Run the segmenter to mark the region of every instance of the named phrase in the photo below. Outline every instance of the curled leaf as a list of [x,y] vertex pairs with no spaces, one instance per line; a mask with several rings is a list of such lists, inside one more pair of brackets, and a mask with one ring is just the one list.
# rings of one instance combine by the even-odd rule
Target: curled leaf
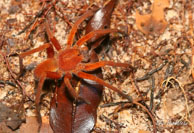
[[[88,23],[86,27],[86,33],[88,33],[93,30],[104,29],[109,28],[110,26],[110,21],[112,13],[117,2],[117,0],[112,0],[104,7],[98,10]],[[98,35],[100,36],[96,36],[91,39],[90,44],[92,48],[93,49],[97,48],[107,36]]]

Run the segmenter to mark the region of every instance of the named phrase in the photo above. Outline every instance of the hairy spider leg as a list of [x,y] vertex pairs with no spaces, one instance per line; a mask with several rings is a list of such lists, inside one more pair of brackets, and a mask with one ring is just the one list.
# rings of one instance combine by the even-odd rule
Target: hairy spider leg
[[119,30],[115,29],[102,29],[98,30],[95,30],[90,32],[81,38],[76,42],[77,46],[79,46],[79,47],[85,43],[87,41],[93,37],[97,35],[102,35],[102,36],[112,32],[116,32]]
[[86,79],[88,79],[96,82],[107,87],[108,88],[116,92],[124,98],[128,99],[131,103],[132,102],[132,98],[129,96],[125,94],[120,90],[113,86],[105,82],[101,79],[97,77],[87,73],[83,72],[79,71],[81,72],[77,72],[76,75],[81,78]]
[[[100,30],[96,30],[91,32],[84,36],[80,39],[78,40],[76,44],[79,46],[80,46],[90,39],[96,35],[104,35],[112,32],[116,32],[119,30],[113,29],[102,29]],[[69,48],[72,45],[74,37],[80,23],[88,17],[93,15],[93,12],[91,11],[89,11],[84,14],[77,20],[72,28],[72,30],[71,30],[68,38],[67,45]],[[45,24],[47,33],[49,37],[50,40],[54,46],[58,51],[62,48],[61,47],[58,41],[55,37],[50,30],[48,23],[46,22]]]
[[54,49],[52,45],[50,43],[50,47],[46,48],[47,58],[53,58],[54,56]]
[[69,34],[67,42],[67,47],[68,47],[72,46],[75,34],[77,31],[78,27],[80,24],[82,22],[88,17],[92,16],[94,13],[91,11],[87,11],[89,12],[84,13],[74,24]]
[[89,102],[83,98],[79,96],[79,95],[72,86],[70,82],[70,80],[72,77],[70,73],[67,73],[64,77],[64,82],[65,84],[63,84],[63,89],[65,86],[66,85],[67,88],[70,93],[70,94],[76,101],[79,100],[83,101],[88,104],[90,104],[90,102]]
[[[130,67],[132,70],[133,68],[130,64],[126,63],[116,63],[112,61],[101,61],[94,63],[84,64],[84,68],[83,71],[92,71],[98,68],[108,65],[108,66],[117,67]],[[114,91],[118,92],[119,94],[125,98],[126,98],[131,101],[132,99],[131,97],[125,94],[117,88],[116,88],[113,86],[105,82],[97,77],[94,76],[86,73],[80,73],[82,74],[81,76],[85,75],[83,76],[91,75],[87,77],[89,78],[88,79],[96,81],[96,82],[105,86],[113,90]]]
[[100,61],[95,63],[90,63],[84,64],[84,71],[91,71],[104,66],[106,65],[116,67],[128,67],[131,65],[127,63],[118,63],[111,61]]
[[40,113],[40,101],[42,93],[42,88],[44,84],[45,79],[48,78],[57,79],[61,78],[62,75],[60,73],[54,72],[46,71],[39,77],[38,81],[39,79],[38,85],[36,89],[36,100],[35,98],[36,112],[38,117],[38,121],[41,125],[42,121]]
[[[92,16],[94,13],[91,11],[87,11],[89,12],[84,13],[75,23],[72,28],[69,34],[67,42],[67,47],[69,47],[73,44],[73,40],[76,32],[77,32],[78,27],[80,24],[82,22],[88,17]],[[47,33],[49,37],[50,40],[54,46],[58,51],[62,48],[61,47],[58,41],[55,36],[54,36],[50,30],[48,23],[46,22],[45,24]]]
[[38,85],[36,89],[37,93],[36,91],[36,99],[35,102],[37,106],[40,102],[41,94],[43,85],[46,78],[59,79],[60,79],[62,75],[60,73],[56,72],[47,71],[45,72],[40,76],[42,77],[39,77],[39,80]]
[[53,58],[51,57],[55,55],[51,53],[49,53],[53,51],[53,48],[51,44],[49,43],[45,43],[45,44],[40,46],[37,48],[30,50],[26,52],[24,52],[20,54],[19,55],[19,60],[20,70],[18,78],[23,74],[24,67],[23,64],[23,59],[24,57],[32,54],[43,50],[46,49],[50,48],[49,49],[48,51],[47,49],[47,55],[51,56],[49,57],[51,58]]
[[47,21],[45,22],[46,30],[47,34],[50,40],[58,52],[61,48],[61,47],[58,41],[55,37],[50,30],[48,22]]
[[[106,65],[120,67],[129,67],[133,68],[130,64],[124,63],[117,63],[110,61],[100,61],[100,62],[85,64],[80,64],[84,66],[84,69],[83,70],[87,71],[91,71],[104,66]],[[131,101],[132,98],[113,86],[112,86],[109,84],[105,82],[99,78],[89,74],[83,72],[79,72],[76,74],[78,74],[77,76],[81,78],[89,79],[97,82],[98,83],[103,85],[111,89],[116,92],[117,92],[122,96],[125,98],[126,98]],[[103,29],[101,30],[96,30],[89,33],[80,39],[78,40],[76,44],[79,46],[80,46],[90,39],[94,36],[100,34],[107,34],[111,32],[115,32],[119,30],[109,29]]]

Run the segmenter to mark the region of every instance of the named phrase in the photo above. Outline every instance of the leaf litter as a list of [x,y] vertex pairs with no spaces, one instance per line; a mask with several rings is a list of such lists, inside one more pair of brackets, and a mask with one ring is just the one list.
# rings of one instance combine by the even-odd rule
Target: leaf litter
[[[170,5],[163,8],[159,7],[163,15],[152,19],[153,23],[149,20],[151,15],[158,16],[152,12],[158,12],[153,9],[155,1],[151,1],[152,5],[151,12],[144,13],[150,17],[145,17],[148,21],[142,21],[144,15],[140,15],[137,9],[142,10],[145,3],[149,5],[150,1],[146,0],[137,2],[133,1],[130,3],[124,0],[120,0],[117,5],[111,19],[111,27],[121,29],[125,29],[126,37],[119,34],[111,36],[111,38],[118,37],[112,43],[107,52],[100,55],[100,59],[106,60],[123,61],[128,61],[138,68],[135,72],[135,78],[143,78],[146,74],[146,80],[136,82],[141,94],[150,98],[151,93],[150,88],[154,87],[154,109],[157,125],[158,132],[192,132],[194,124],[193,120],[194,116],[193,91],[193,63],[192,59],[193,55],[191,48],[193,49],[193,26],[194,2],[176,1],[169,0]],[[147,115],[142,109],[136,106],[125,106],[128,108],[122,108],[120,101],[122,101],[118,95],[106,89],[103,98],[101,105],[105,105],[112,102],[116,106],[98,108],[98,119],[94,132],[100,131],[130,132],[152,132],[152,124]],[[24,35],[14,37],[12,36],[22,30],[26,23],[31,21],[37,11],[39,6],[35,1],[20,1],[22,6],[28,8],[17,9],[15,14],[10,15],[7,9],[10,3],[6,1],[1,1],[0,6],[2,8],[1,12],[0,35],[0,45],[1,51],[11,53],[19,52],[32,47],[36,47],[43,43],[41,39],[34,39],[33,42],[23,40]],[[12,104],[22,104],[19,100],[21,95],[18,87],[10,86],[7,81],[12,84],[13,80],[6,68],[3,58],[0,55],[0,73],[2,76],[0,79],[1,101],[10,107]],[[131,74],[122,70],[108,67],[103,69],[104,80],[112,84],[117,86],[135,98],[139,96],[136,87],[132,85]],[[80,7],[89,3],[85,3],[72,1],[72,4],[67,4],[67,17],[73,24],[76,16],[76,12],[83,11]],[[34,88],[33,71],[29,71],[20,81],[24,87],[28,86],[28,92],[29,98],[33,99]],[[62,42],[68,33],[63,33],[69,31],[69,27],[65,24],[58,23],[56,35],[59,41]],[[26,66],[33,62],[41,62],[46,57],[44,52],[26,58]],[[28,99],[25,104],[26,118],[34,116],[34,102]],[[48,116],[49,104],[49,98],[45,98],[41,112],[42,116]],[[10,63],[12,69],[17,72],[18,68],[17,58],[9,57]],[[117,117],[112,117],[112,114],[117,106],[121,106],[121,111],[117,113]],[[99,1],[89,1],[90,4],[95,4],[100,7],[103,3]],[[14,41],[13,46],[6,45],[8,37]],[[159,71],[153,72],[156,69],[164,62],[162,61],[168,61]],[[160,37],[155,37],[148,38],[144,34],[151,34],[156,34]],[[110,120],[123,126],[116,127],[110,124]],[[5,23],[7,19],[17,19],[8,24]],[[151,76],[155,77],[155,83],[150,80]],[[163,22],[159,25],[156,25],[160,18]],[[177,15],[169,14],[171,9]],[[138,24],[138,19],[137,14],[141,17]],[[144,22],[145,27],[139,23]],[[165,87],[161,84],[165,81]],[[149,105],[150,101],[144,102]],[[139,30],[144,33],[140,35]],[[101,114],[105,116],[100,119]],[[70,16],[68,12],[72,12]],[[121,73],[122,77],[118,77]],[[63,31],[58,30],[63,28]],[[16,93],[19,95],[12,95]],[[168,8],[168,10],[163,9]]]
[[166,28],[168,23],[166,22],[165,18],[165,14],[164,9],[168,7],[170,3],[169,4],[169,0],[154,0],[153,4],[151,6],[151,12],[150,14],[142,15],[137,11],[136,12],[136,24],[139,30],[145,34],[147,35],[150,34],[162,34]]

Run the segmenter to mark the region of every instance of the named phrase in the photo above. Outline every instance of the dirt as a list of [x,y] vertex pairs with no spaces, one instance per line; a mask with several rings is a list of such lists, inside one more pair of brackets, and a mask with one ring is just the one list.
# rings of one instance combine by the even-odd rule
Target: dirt
[[[103,99],[98,109],[98,118],[95,128],[93,132],[106,132],[110,131],[124,133],[133,133],[138,132],[140,133],[153,132],[153,122],[157,128],[157,132],[162,133],[174,132],[178,133],[185,132],[194,132],[194,94],[193,90],[194,86],[193,65],[193,59],[194,25],[194,1],[176,0],[170,0],[167,7],[161,9],[164,11],[164,17],[161,17],[165,23],[165,27],[158,27],[158,23],[150,21],[143,25],[139,24],[136,19],[137,11],[141,16],[152,14],[152,11],[158,12],[152,9],[153,0],[132,1],[124,0],[119,0],[111,19],[111,28],[119,29],[122,33],[115,33],[110,35],[110,43],[100,55],[99,53],[100,60],[109,60],[117,62],[126,62],[131,64],[134,68],[133,72],[121,68],[103,67],[103,76],[105,81],[118,88],[135,99],[141,98],[139,103],[142,105],[121,103],[121,101],[126,101],[116,93],[106,88],[103,95]],[[25,57],[23,63],[27,67],[27,71],[18,81],[17,76],[19,72],[19,60],[17,54],[24,52],[37,47],[45,43],[44,30],[44,26],[40,24],[37,29],[33,33],[33,37],[27,38],[28,29],[23,33],[19,34],[34,18],[41,8],[40,0],[1,0],[0,3],[0,81],[0,102],[11,110],[13,114],[17,113],[20,118],[18,121],[32,122],[33,126],[38,127],[34,122],[34,116],[36,116],[34,98],[35,100],[34,87],[35,85],[33,73],[34,67],[46,59],[46,52],[44,51]],[[52,28],[56,26],[56,31],[54,34],[62,46],[65,47],[67,36],[72,27],[67,23],[73,24],[80,14],[86,11],[88,7],[96,6],[101,7],[109,1],[92,0],[84,1],[73,1],[63,0],[64,3],[57,6],[63,9],[63,14],[67,20],[64,20],[59,17],[53,18],[54,14],[52,12],[48,21],[52,23]],[[23,123],[16,129],[7,128],[7,122],[11,116],[8,115],[1,120],[0,127],[0,131],[5,132],[21,132],[32,127]],[[49,93],[43,100],[41,110],[41,114],[48,126],[49,104],[53,93]],[[154,117],[154,121],[149,117],[148,112],[152,113]],[[113,103],[111,106],[103,107],[109,103]],[[147,112],[141,105],[149,109]],[[119,109],[119,113],[114,111]],[[157,14],[153,16],[157,18]],[[138,19],[143,19],[139,16]],[[81,28],[85,27],[82,24]],[[149,29],[149,32],[144,31]]]

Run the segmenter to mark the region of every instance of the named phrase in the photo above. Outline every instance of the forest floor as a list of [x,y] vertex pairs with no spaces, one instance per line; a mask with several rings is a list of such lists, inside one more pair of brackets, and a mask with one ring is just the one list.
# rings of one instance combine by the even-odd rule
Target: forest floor
[[[142,98],[141,106],[123,103],[120,101],[127,101],[114,92],[108,89],[104,89],[102,101],[97,111],[97,120],[94,132],[144,133],[153,132],[153,124],[156,125],[157,133],[173,133],[194,132],[194,36],[194,0],[164,0],[160,4],[159,0],[143,0],[139,1],[133,0],[119,0],[113,12],[111,19],[111,28],[117,28],[126,35],[114,34],[110,35],[111,44],[99,55],[100,60],[109,60],[117,62],[126,62],[131,64],[135,69],[133,73],[127,71],[120,68],[106,67],[102,67],[104,80],[105,81],[118,88],[135,99]],[[46,59],[46,52],[44,51],[33,54],[24,58],[23,63],[27,68],[27,72],[19,80],[15,78],[19,72],[19,60],[17,54],[37,47],[45,43],[44,36],[44,26],[41,24],[28,40],[26,34],[29,29],[28,27],[24,33],[19,34],[34,18],[41,8],[40,0],[1,0],[0,3],[0,133],[36,133],[38,128],[36,120],[35,105],[34,101],[35,97],[34,90],[35,85],[33,71],[35,66]],[[65,21],[58,17],[53,19],[54,15],[52,13],[49,21],[56,27],[55,36],[59,41],[63,48],[67,40],[67,36],[73,24],[80,14],[86,12],[87,8],[95,6],[102,7],[109,1],[95,0],[60,0],[64,3],[58,6],[64,10]],[[41,108],[41,114],[43,118],[45,132],[52,132],[49,128],[49,116],[50,100],[53,94],[49,92],[43,100]],[[148,112],[152,112],[154,119],[150,119]],[[115,115],[111,115],[116,109],[120,111]],[[150,110],[146,112],[145,108]]]

